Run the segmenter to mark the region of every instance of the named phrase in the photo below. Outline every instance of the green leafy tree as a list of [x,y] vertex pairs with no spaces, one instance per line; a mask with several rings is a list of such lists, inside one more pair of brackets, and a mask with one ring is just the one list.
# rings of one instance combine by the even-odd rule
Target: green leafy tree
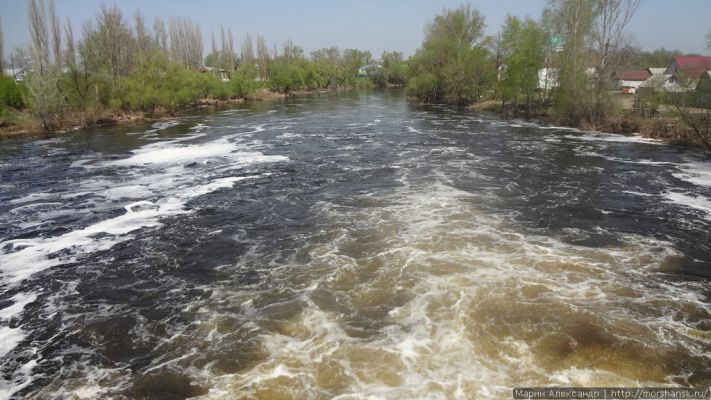
[[549,39],[545,31],[540,27],[536,21],[528,17],[523,21],[517,17],[508,15],[503,28],[501,45],[502,53],[506,64],[499,83],[500,92],[504,103],[508,100],[513,103],[514,109],[518,109],[518,101],[521,95],[525,100],[526,114],[530,115],[532,102],[535,96],[538,84],[538,71],[544,66],[546,45]]
[[437,16],[426,29],[426,36],[422,46],[412,59],[410,93],[422,101],[435,103],[450,102],[462,105],[478,100],[485,89],[493,83],[494,71],[492,56],[486,47],[490,40],[483,33],[485,25],[483,16],[467,4],[453,10],[445,9],[442,15]]
[[391,52],[383,52],[380,62],[381,68],[373,77],[374,82],[379,86],[394,85],[404,85],[407,80],[407,73],[402,52],[393,51]]

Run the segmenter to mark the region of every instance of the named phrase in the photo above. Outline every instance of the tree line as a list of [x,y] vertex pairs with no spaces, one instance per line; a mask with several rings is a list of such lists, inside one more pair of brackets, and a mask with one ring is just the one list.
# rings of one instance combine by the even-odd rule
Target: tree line
[[[131,22],[117,6],[102,5],[94,19],[85,21],[78,32],[68,18],[63,24],[57,15],[53,0],[27,0],[27,8],[30,42],[28,47],[15,50],[11,61],[14,68],[29,70],[21,84],[15,85],[11,78],[3,76],[0,85],[0,125],[12,120],[12,114],[8,110],[26,107],[42,131],[54,131],[73,124],[88,126],[108,113],[139,112],[152,116],[162,113],[174,113],[203,99],[222,100],[247,97],[260,88],[286,93],[293,91],[404,83],[403,56],[398,52],[386,52],[382,56],[384,67],[379,73],[366,77],[359,76],[359,67],[375,62],[370,52],[354,49],[323,48],[306,56],[301,48],[288,39],[279,51],[275,45],[269,49],[263,36],[258,35],[255,42],[248,33],[242,40],[237,51],[232,30],[220,28],[218,41],[212,32],[210,52],[204,57],[202,28],[188,18],[172,17],[167,22],[158,16],[151,23],[137,10]],[[0,59],[2,59],[2,35],[0,26]]]
[[[408,88],[411,95],[425,103],[451,103],[465,105],[479,102],[498,101],[500,110],[509,115],[544,116],[564,125],[596,129],[620,125],[640,129],[639,115],[622,112],[616,93],[616,74],[628,69],[645,69],[649,67],[666,67],[675,56],[682,55],[681,51],[660,49],[650,52],[634,47],[632,37],[624,31],[640,5],[640,0],[548,0],[539,19],[508,15],[498,35],[494,37],[484,35],[485,17],[476,9],[466,4],[455,9],[446,9],[426,26],[423,44],[408,62],[410,69]],[[665,108],[670,119],[653,122],[658,125],[671,126],[678,132],[686,132],[679,141],[703,144],[711,149],[711,110],[706,95],[692,89],[675,92],[651,91],[645,101],[654,103],[655,109]],[[707,36],[707,46],[711,51],[711,31]]]
[[[413,69],[410,91],[416,97],[427,102],[447,102],[467,104],[484,99],[498,99],[513,112],[529,114],[550,108],[562,122],[572,125],[603,122],[613,111],[614,106],[609,94],[613,84],[613,73],[633,63],[631,38],[623,32],[639,5],[639,0],[549,0],[539,20],[508,15],[497,38],[484,35],[485,19],[479,11],[467,5],[452,10],[446,9],[427,26],[424,43],[412,59]],[[540,89],[541,72],[554,74],[550,90]]]
[[[546,114],[566,125],[593,127],[602,125],[620,113],[613,95],[614,73],[632,67],[665,66],[679,51],[660,49],[647,53],[635,47],[625,29],[640,5],[640,0],[548,0],[539,18],[508,15],[497,36],[485,35],[486,20],[479,10],[469,5],[444,10],[426,25],[423,43],[413,56],[406,60],[400,52],[384,52],[377,61],[369,51],[331,47],[313,51],[308,55],[289,39],[278,50],[275,44],[270,48],[261,34],[254,39],[248,33],[238,42],[229,28],[210,33],[210,48],[204,50],[201,26],[186,18],[172,17],[166,21],[157,17],[150,23],[138,10],[130,20],[117,6],[102,5],[94,18],[83,23],[77,33],[68,19],[62,24],[56,13],[53,0],[27,0],[31,43],[27,48],[14,50],[12,64],[31,70],[21,86],[4,77],[0,83],[0,125],[13,117],[9,110],[27,107],[43,131],[52,131],[68,124],[89,125],[107,112],[141,112],[151,116],[161,113],[172,113],[205,99],[221,100],[247,97],[261,88],[283,93],[295,91],[365,86],[404,85],[412,97],[426,103],[450,103],[464,106],[483,101],[496,101],[506,114],[532,116]],[[0,26],[0,64],[3,64],[2,31]],[[361,66],[378,65],[363,76]],[[711,31],[707,37],[711,49]],[[214,68],[205,73],[205,66]]]

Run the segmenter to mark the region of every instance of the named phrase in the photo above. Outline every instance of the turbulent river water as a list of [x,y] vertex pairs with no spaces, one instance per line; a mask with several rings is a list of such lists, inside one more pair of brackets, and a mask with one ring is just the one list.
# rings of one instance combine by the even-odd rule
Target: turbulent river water
[[80,131],[48,139],[21,139],[0,141],[0,399],[333,399],[461,399],[508,398],[514,386],[557,385],[568,386],[711,385],[711,162],[705,154],[641,139],[542,126],[444,107],[422,107],[409,103],[401,92],[354,92],[243,105],[237,108],[141,126]]

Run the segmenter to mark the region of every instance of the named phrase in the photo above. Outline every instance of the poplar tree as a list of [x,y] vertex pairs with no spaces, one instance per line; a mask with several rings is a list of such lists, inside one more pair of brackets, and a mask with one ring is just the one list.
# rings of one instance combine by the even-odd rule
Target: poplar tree
[[33,70],[27,77],[25,84],[28,92],[29,101],[32,112],[39,122],[43,131],[47,132],[52,131],[57,123],[57,118],[61,110],[61,95],[59,90],[60,70],[57,65],[50,62],[50,52],[49,25],[45,5],[41,0],[28,0],[28,17],[31,41],[31,55]]
[[2,26],[2,21],[0,21],[0,72],[4,73],[5,68],[4,47],[4,42]]

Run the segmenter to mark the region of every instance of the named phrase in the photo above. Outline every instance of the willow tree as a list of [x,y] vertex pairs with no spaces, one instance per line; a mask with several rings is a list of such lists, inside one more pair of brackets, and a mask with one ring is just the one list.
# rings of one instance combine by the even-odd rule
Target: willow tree
[[435,103],[452,102],[462,105],[479,99],[487,85],[492,84],[494,71],[491,54],[487,48],[490,39],[484,35],[485,21],[480,12],[468,5],[463,5],[454,10],[446,9],[427,26],[424,42],[413,58],[411,68],[412,77],[409,83],[410,93],[422,101]]

